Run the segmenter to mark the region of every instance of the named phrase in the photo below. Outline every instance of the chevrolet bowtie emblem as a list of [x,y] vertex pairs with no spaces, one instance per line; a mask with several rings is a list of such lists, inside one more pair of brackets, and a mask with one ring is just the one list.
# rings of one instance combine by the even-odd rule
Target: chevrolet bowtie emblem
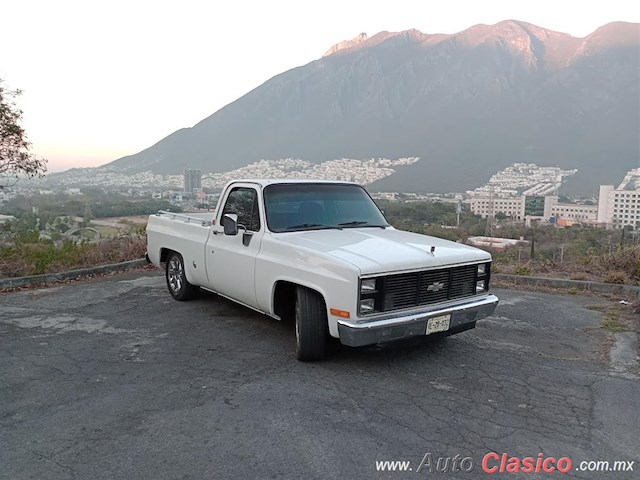
[[433,283],[427,287],[427,290],[431,292],[437,292],[443,288],[444,287],[444,283],[440,282],[435,282]]

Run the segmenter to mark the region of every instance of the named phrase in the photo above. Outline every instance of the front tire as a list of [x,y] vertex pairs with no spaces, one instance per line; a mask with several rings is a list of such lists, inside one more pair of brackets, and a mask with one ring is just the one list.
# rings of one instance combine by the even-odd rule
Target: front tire
[[297,287],[296,294],[295,323],[296,349],[296,358],[301,361],[311,361],[322,360],[325,356],[325,348],[328,331],[326,306],[323,297],[318,293],[312,290],[302,287]]
[[183,258],[178,252],[171,252],[168,257],[166,263],[166,268],[165,272],[168,289],[173,298],[179,301],[182,301],[190,299],[196,296],[199,291],[199,287],[193,285],[188,282],[186,277]]

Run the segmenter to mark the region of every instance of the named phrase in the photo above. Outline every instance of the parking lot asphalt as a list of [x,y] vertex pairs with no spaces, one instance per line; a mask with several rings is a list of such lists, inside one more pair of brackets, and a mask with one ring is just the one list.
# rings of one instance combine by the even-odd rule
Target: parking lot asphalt
[[[491,451],[511,457],[567,457],[573,462],[571,471],[560,478],[638,478],[640,470],[640,377],[609,359],[614,335],[601,327],[602,313],[586,306],[607,301],[600,298],[495,289],[501,302],[495,314],[470,331],[435,342],[425,337],[414,341],[352,349],[331,341],[327,361],[307,364],[294,360],[294,326],[271,319],[209,293],[189,302],[175,302],[168,294],[161,271],[132,272],[98,280],[0,295],[0,479],[155,479],[284,478],[432,478],[428,461],[448,457],[471,458],[473,471],[438,474],[443,478],[482,478],[482,460]],[[634,472],[578,472],[580,461],[634,461]],[[381,472],[376,462],[409,460],[405,472]],[[518,472],[507,478],[532,478],[537,476]]]

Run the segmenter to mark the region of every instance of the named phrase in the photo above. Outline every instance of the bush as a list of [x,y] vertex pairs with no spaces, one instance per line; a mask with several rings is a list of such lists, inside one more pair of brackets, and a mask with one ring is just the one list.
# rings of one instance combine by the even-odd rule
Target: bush
[[518,265],[514,270],[514,274],[517,275],[521,275],[526,276],[531,275],[532,271],[531,267],[528,265]]
[[621,248],[609,255],[604,255],[600,257],[599,265],[604,272],[604,277],[619,280],[611,283],[625,283],[629,281],[636,283],[640,283],[640,246],[630,246],[632,247]]
[[628,278],[625,272],[619,271],[610,271],[606,276],[604,281],[607,283],[620,284],[624,284],[628,282]]

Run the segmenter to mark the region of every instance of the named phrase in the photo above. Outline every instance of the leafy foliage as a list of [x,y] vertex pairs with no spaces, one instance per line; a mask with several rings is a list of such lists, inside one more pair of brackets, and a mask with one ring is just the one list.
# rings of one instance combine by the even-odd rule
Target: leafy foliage
[[31,153],[30,149],[31,145],[27,138],[26,133],[20,124],[23,112],[16,105],[15,98],[21,94],[20,90],[8,90],[4,88],[0,79],[0,191],[7,186],[6,182],[16,181],[20,174],[30,178],[36,176],[42,176],[46,170],[46,160]]

